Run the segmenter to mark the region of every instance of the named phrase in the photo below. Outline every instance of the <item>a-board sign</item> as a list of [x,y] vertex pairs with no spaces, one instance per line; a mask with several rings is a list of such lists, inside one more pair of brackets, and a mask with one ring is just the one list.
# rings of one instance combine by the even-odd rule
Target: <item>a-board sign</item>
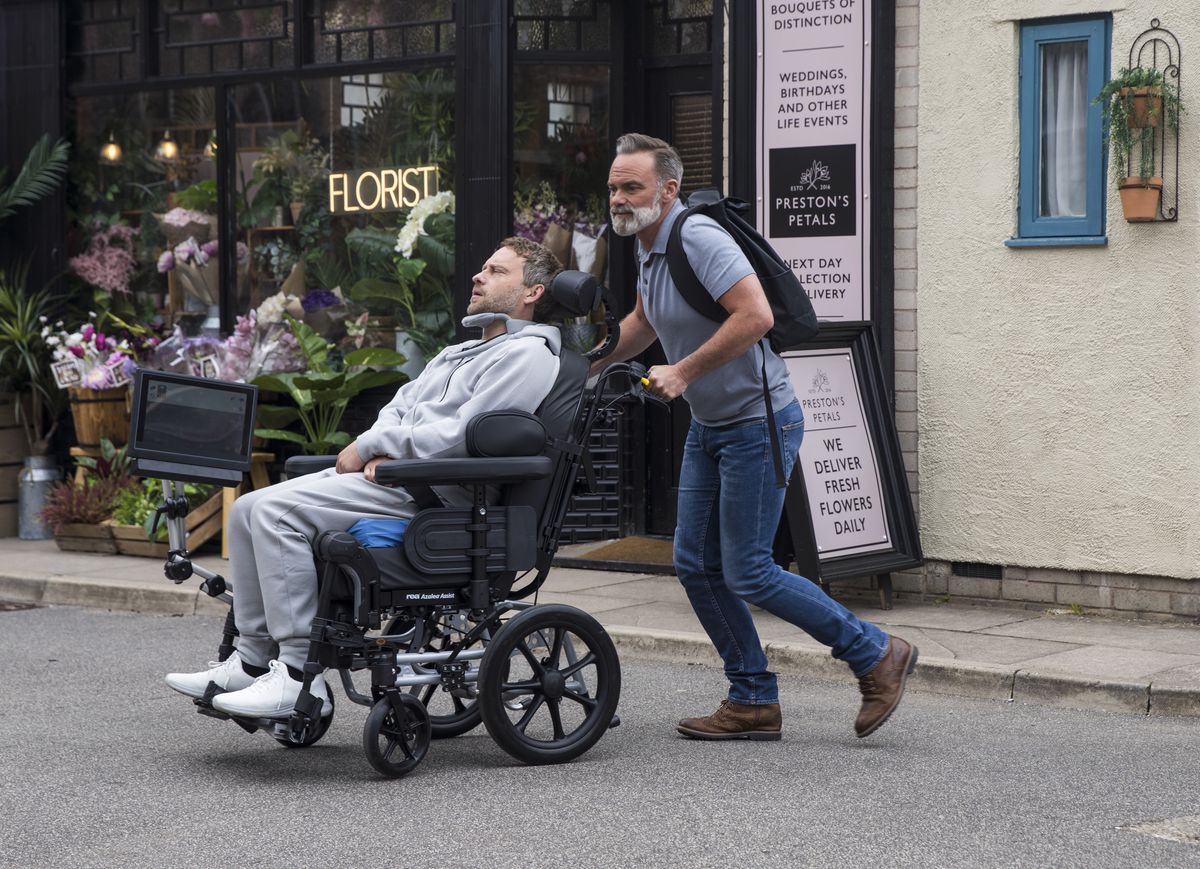
[[880,0],[816,0],[812,3],[759,0],[757,72],[757,154],[758,228],[806,287],[819,320],[847,322],[871,320],[870,275],[871,180],[870,176],[872,3]]
[[832,579],[875,574],[918,566],[923,558],[897,434],[871,329],[868,324],[840,325],[825,324],[815,341],[782,355],[805,416],[805,434],[785,503],[786,520],[800,573],[813,578]]
[[810,507],[817,552],[822,559],[890,549],[890,535],[884,503],[883,490],[873,441],[851,351],[848,347],[801,350],[784,353],[784,360],[805,415],[805,434],[798,458]]

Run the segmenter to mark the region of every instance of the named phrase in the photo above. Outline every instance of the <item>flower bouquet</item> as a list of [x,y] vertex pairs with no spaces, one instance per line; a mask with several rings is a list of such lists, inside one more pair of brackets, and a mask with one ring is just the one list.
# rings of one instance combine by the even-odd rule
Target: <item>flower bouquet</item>
[[190,238],[195,239],[202,244],[208,240],[212,231],[213,221],[210,215],[197,211],[178,207],[156,216],[164,232],[169,246],[173,247],[182,243]]
[[52,328],[46,323],[41,336],[53,354],[52,370],[57,386],[68,390],[78,443],[84,447],[98,447],[103,437],[121,445],[127,440],[129,431],[128,384],[139,359],[158,345],[160,339],[145,329],[118,328],[116,333],[104,333],[97,325],[96,312],[89,312],[89,321],[73,332],[65,330],[61,320]]

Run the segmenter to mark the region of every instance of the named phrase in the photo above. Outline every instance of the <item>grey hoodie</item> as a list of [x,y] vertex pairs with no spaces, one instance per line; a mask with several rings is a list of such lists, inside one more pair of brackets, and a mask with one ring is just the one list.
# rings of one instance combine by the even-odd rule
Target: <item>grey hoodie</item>
[[399,459],[455,457],[467,456],[464,439],[467,425],[474,416],[490,410],[535,410],[549,393],[558,375],[561,338],[558,327],[521,320],[512,320],[503,315],[480,314],[463,319],[464,327],[482,327],[497,319],[506,319],[506,332],[488,341],[474,340],[447,347],[426,365],[420,376],[401,387],[392,401],[382,409],[375,424],[356,440],[357,452],[365,462],[378,455]]

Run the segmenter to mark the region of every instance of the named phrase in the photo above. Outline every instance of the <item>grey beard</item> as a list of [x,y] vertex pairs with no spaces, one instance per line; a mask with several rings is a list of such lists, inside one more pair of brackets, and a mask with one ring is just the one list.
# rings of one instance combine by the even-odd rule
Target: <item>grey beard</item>
[[656,193],[654,200],[650,206],[632,208],[632,214],[610,214],[614,232],[621,236],[631,236],[651,225],[661,216],[662,212],[661,194]]

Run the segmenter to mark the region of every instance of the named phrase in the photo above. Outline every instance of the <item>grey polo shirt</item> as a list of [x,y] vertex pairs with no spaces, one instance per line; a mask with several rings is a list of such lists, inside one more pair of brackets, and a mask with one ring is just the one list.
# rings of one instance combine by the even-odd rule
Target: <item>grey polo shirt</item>
[[[796,398],[783,361],[763,341],[745,353],[690,384],[684,394],[694,419],[707,426],[720,426],[765,416],[762,383],[762,351],[766,353],[767,374],[774,411],[780,411]],[[711,338],[720,325],[695,311],[679,293],[670,275],[665,251],[675,220],[686,210],[678,199],[666,216],[649,251],[637,242],[638,290],[648,322],[655,331],[672,365],[690,354]],[[681,234],[685,255],[703,286],[716,300],[754,270],[737,244],[712,218],[693,214],[684,224]]]

